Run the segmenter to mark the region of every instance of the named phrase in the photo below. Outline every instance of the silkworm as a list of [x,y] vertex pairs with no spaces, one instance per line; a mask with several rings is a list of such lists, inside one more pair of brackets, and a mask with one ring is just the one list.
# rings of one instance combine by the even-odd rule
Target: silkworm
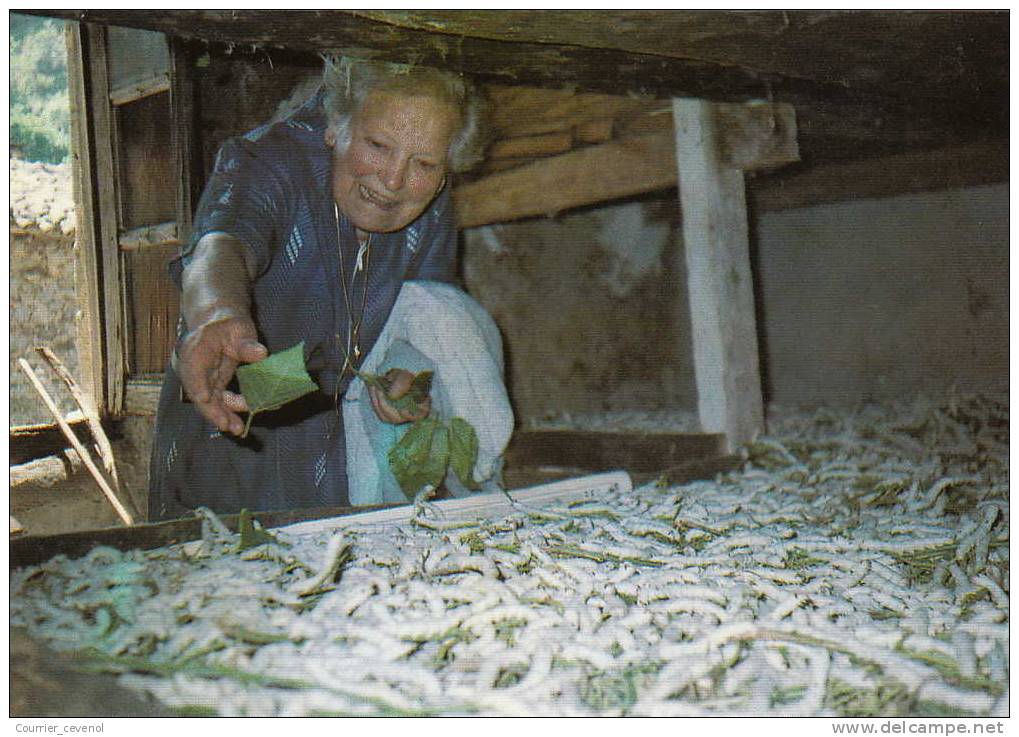
[[[11,574],[11,621],[57,648],[72,651],[86,643],[107,654],[152,659],[167,675],[124,674],[122,683],[172,705],[207,706],[223,714],[305,715],[314,713],[814,715],[831,708],[833,683],[867,693],[891,682],[908,697],[987,714],[1001,708],[1008,670],[1008,441],[999,419],[1008,402],[958,394],[949,409],[933,400],[856,412],[777,413],[743,470],[664,489],[654,483],[570,504],[534,505],[464,528],[441,518],[441,506],[420,506],[418,524],[354,526],[339,534],[275,532],[288,549],[263,546],[237,555],[235,538],[212,513],[203,513],[205,541],[143,553],[100,548],[78,561],[59,558]],[[974,687],[960,688],[931,662],[943,657]],[[213,680],[184,665],[222,668]],[[959,509],[957,488],[977,503]],[[275,688],[273,679],[292,679],[287,688]]]

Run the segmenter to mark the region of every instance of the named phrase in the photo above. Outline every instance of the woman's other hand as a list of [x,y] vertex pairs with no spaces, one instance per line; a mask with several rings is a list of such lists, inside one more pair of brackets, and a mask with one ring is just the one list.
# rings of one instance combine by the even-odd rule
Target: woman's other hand
[[431,398],[427,397],[413,409],[401,411],[397,409],[391,404],[389,400],[397,400],[406,395],[410,389],[414,379],[415,374],[404,369],[393,368],[387,372],[386,377],[389,383],[389,391],[385,392],[374,386],[368,386],[368,390],[374,411],[381,421],[393,424],[402,424],[415,421],[427,417],[431,409]]

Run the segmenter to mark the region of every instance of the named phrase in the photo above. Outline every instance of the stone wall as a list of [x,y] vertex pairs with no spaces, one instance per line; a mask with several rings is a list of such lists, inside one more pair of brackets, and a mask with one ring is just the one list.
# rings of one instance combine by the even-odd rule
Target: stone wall
[[20,425],[53,422],[52,417],[18,365],[17,358],[27,358],[65,414],[76,407],[63,384],[55,385],[51,379],[52,371],[35,355],[34,346],[47,346],[62,360],[74,376],[79,376],[78,355],[76,344],[76,316],[78,304],[75,288],[73,239],[32,231],[21,231],[10,234],[9,315],[10,425]]
[[463,270],[468,291],[489,310],[503,334],[507,357],[507,381],[519,424],[526,424],[554,416],[572,416],[606,412],[662,410],[688,411],[696,408],[684,266],[676,223],[678,208],[672,200],[649,200],[590,209],[554,219],[539,219],[466,231]]
[[18,365],[17,358],[27,358],[65,414],[75,407],[63,385],[54,385],[50,377],[52,373],[35,355],[33,348],[40,345],[49,347],[65,364],[74,376],[78,375],[78,353],[76,343],[76,316],[78,304],[74,278],[74,241],[75,217],[69,166],[10,160],[9,315],[10,425],[52,423],[52,417]]

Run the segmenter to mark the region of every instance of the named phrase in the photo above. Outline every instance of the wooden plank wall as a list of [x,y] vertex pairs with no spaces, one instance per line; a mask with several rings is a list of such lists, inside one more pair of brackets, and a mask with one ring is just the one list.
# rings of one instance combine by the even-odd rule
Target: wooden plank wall
[[170,139],[170,112],[169,93],[164,92],[145,97],[116,107],[120,214],[120,227],[122,231],[172,220],[175,216],[175,159]]
[[160,373],[164,370],[175,340],[176,326],[179,308],[179,292],[168,276],[168,263],[179,252],[176,243],[164,243],[124,253],[126,291],[130,312],[130,333],[129,372],[131,376]]

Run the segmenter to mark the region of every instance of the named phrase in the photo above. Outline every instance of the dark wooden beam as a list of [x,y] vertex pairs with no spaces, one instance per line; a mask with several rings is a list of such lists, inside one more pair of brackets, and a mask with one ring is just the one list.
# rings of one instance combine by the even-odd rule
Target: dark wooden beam
[[769,88],[783,85],[781,79],[733,65],[628,52],[610,48],[587,48],[571,44],[530,42],[474,37],[399,26],[349,11],[272,10],[262,11],[193,10],[49,10],[37,12],[70,20],[147,29],[182,38],[240,46],[311,52],[339,52],[398,62],[413,62],[472,74],[507,83],[533,83],[556,86],[574,85],[614,93],[623,91],[669,97],[679,94],[738,100],[766,95]]
[[810,10],[806,11],[600,10],[428,10],[358,10],[353,13],[401,28],[466,37],[598,49],[615,49],[637,55],[659,56],[736,67],[781,77],[805,79],[886,94],[893,90],[913,90],[921,96],[947,99],[972,90],[973,73],[986,74],[986,69],[998,67],[994,78],[1002,90],[1007,89],[1009,38],[1008,12]]
[[[1008,33],[1007,14],[818,12],[794,14],[776,12],[582,11],[476,11],[453,14],[425,10],[418,14],[384,11],[238,10],[48,10],[35,12],[66,19],[141,28],[237,48],[286,49],[311,53],[341,52],[394,61],[419,63],[472,74],[488,81],[558,87],[570,85],[617,94],[627,92],[666,98],[684,96],[733,101],[761,98],[794,103],[823,100],[870,104],[918,115],[921,108],[944,112],[944,102],[966,92],[959,84],[972,82],[999,58],[1005,60],[990,89],[980,89],[980,98],[1007,90]],[[951,49],[957,63],[939,68],[937,80],[924,77],[923,49],[929,47],[941,55]],[[545,33],[523,33],[521,29],[538,23]],[[929,40],[914,31],[918,23],[934,38]],[[910,97],[922,103],[907,111]],[[970,41],[974,28],[979,44]]]
[[596,432],[572,430],[534,430],[515,433],[506,451],[503,478],[507,488],[520,488],[588,474],[619,469],[627,470],[636,485],[660,479],[672,485],[706,478],[738,468],[743,460],[737,456],[724,454],[724,435],[698,433]]
[[[107,546],[126,551],[134,549],[152,549],[168,545],[200,539],[203,521],[197,517],[136,525],[129,527],[115,527],[50,535],[30,535],[11,539],[9,546],[9,565],[12,569],[40,563],[60,554],[79,558],[97,546]],[[401,505],[381,505],[368,507],[341,506],[252,513],[251,518],[257,521],[265,528],[281,527],[299,522],[347,515]],[[218,516],[229,530],[237,532],[240,516],[235,514]]]
[[[9,444],[10,466],[19,465],[41,458],[58,454],[71,446],[56,424],[26,426],[10,428]],[[80,441],[86,444],[92,442],[86,419],[79,419],[68,423]]]
[[659,472],[691,462],[723,456],[724,437],[717,434],[691,433],[597,432],[569,430],[535,430],[515,433],[506,451],[506,467],[531,467],[556,466],[580,469],[586,472],[597,472],[621,468],[631,472]]
[[781,210],[858,199],[874,199],[912,193],[928,192],[1009,182],[1009,141],[1001,140],[869,158],[796,171],[781,172],[749,182],[748,198],[754,207],[762,211]]
[[241,53],[256,53],[277,60],[299,56],[311,61],[319,52],[340,52],[394,61],[420,63],[470,74],[482,82],[644,95],[658,98],[691,97],[734,102],[762,99],[796,106],[802,159],[809,164],[914,147],[933,147],[1008,135],[1009,14],[1001,12],[889,11],[476,11],[33,10],[23,12],[152,30]]

